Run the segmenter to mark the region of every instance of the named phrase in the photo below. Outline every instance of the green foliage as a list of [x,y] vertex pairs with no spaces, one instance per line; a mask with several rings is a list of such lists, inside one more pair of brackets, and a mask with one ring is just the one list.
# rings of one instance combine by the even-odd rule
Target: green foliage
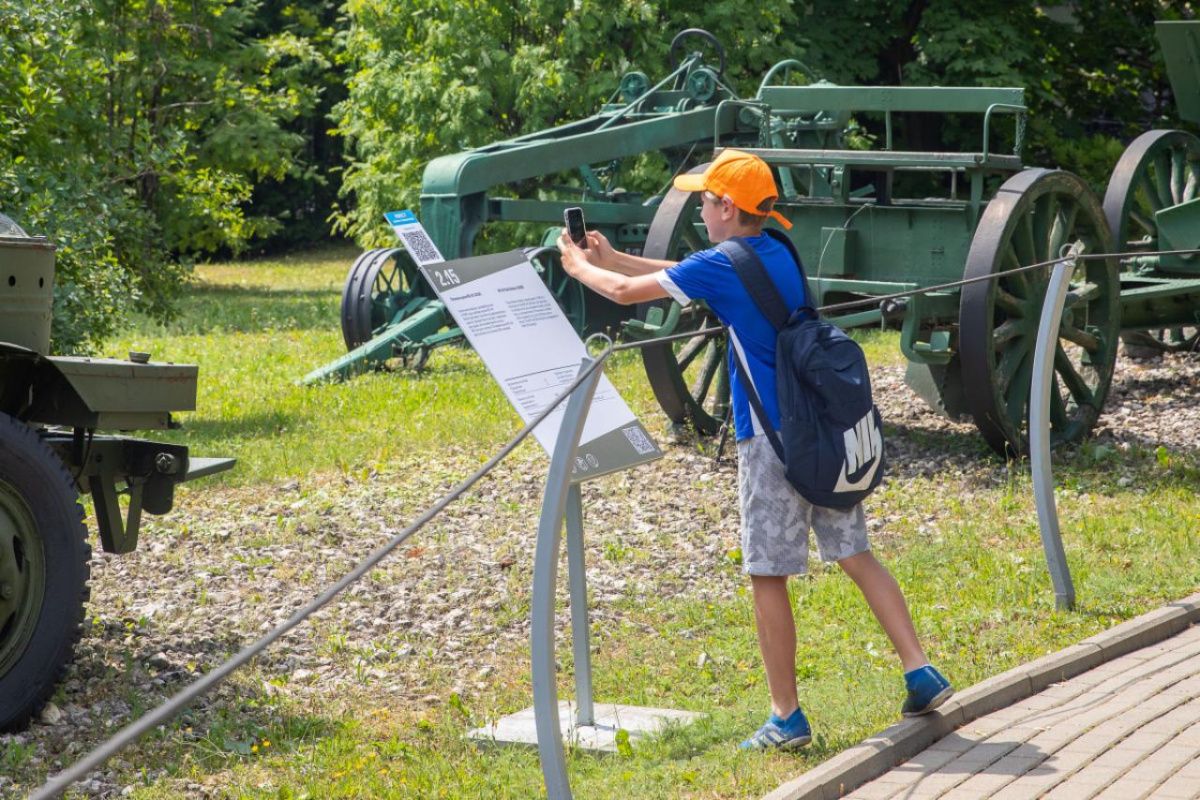
[[282,127],[304,142],[290,171],[282,179],[268,178],[257,183],[249,207],[249,213],[279,221],[278,229],[252,248],[256,250],[277,251],[327,242],[331,233],[329,215],[337,197],[343,153],[340,138],[331,133],[329,119],[333,106],[344,99],[346,78],[339,38],[345,22],[339,0],[304,0],[297,2],[264,4],[255,15],[249,34],[258,37],[284,33],[296,40],[306,42],[313,57],[296,61],[288,68],[294,73],[287,78],[288,85],[302,86],[316,94],[315,103],[308,104]]
[[[746,15],[744,4],[727,0],[698,6],[678,0],[656,4],[635,0],[607,3],[543,0],[518,4],[497,0],[415,0],[403,15],[383,0],[353,0],[346,5],[352,22],[344,42],[352,73],[347,100],[336,107],[337,123],[351,151],[342,190],[355,204],[337,210],[336,226],[367,245],[391,241],[381,222],[383,211],[415,206],[425,164],[435,156],[518,136],[591,115],[617,88],[622,73],[637,68],[654,78],[666,75],[670,37],[686,27],[702,27],[717,33],[728,54],[727,81],[749,94],[770,64],[786,56],[800,56],[798,19],[787,5],[767,4]],[[667,177],[661,164],[643,164],[650,185],[659,185]]]
[[[801,58],[824,77],[841,84],[890,85],[1024,86],[1031,113],[1023,151],[1027,164],[1062,167],[1080,173],[1100,193],[1124,144],[1149,127],[1173,123],[1174,108],[1153,27],[1154,20],[1191,17],[1191,4],[1174,0],[1082,0],[1046,5],[988,0],[967,4],[944,0],[818,0],[803,4],[767,4],[746,15],[744,3],[649,3],[626,0],[613,4],[538,1],[516,5],[488,0],[417,0],[404,15],[380,0],[353,0],[345,6],[351,23],[343,41],[351,74],[348,96],[334,111],[349,152],[343,195],[354,202],[335,212],[336,227],[368,245],[391,241],[380,219],[385,210],[416,206],[424,167],[434,157],[544,129],[593,114],[613,93],[623,72],[637,68],[654,78],[666,74],[668,44],[675,32],[691,26],[707,29],[725,44],[729,56],[728,79],[744,96],[750,94],[770,65],[786,58]],[[979,120],[949,120],[928,115],[902,115],[897,132],[913,149],[978,148]],[[647,186],[665,178],[665,164],[645,158],[639,168]],[[1015,133],[1008,117],[992,130],[997,148],[1012,148]],[[880,120],[865,120],[855,139],[861,144],[880,134]],[[519,186],[515,190],[528,196],[539,187]]]
[[245,212],[256,181],[279,180],[299,169],[294,158],[304,138],[282,126],[316,101],[317,91],[305,82],[306,69],[324,62],[306,40],[287,31],[254,37],[245,34],[260,7],[255,0],[108,0],[69,4],[0,0],[0,207],[32,233],[49,236],[59,246],[54,337],[59,350],[87,349],[114,332],[131,309],[166,317],[187,275],[189,255],[225,248],[235,249],[280,227],[278,220]]
[[[48,235],[60,245],[54,338],[59,349],[88,348],[113,332],[132,308],[166,318],[196,254],[282,247],[322,240],[333,226],[366,244],[391,243],[381,212],[417,204],[423,170],[434,157],[537,131],[589,116],[612,97],[622,74],[635,68],[656,79],[669,71],[669,43],[676,32],[692,26],[711,30],[727,49],[726,80],[741,94],[750,96],[771,64],[799,57],[826,78],[845,85],[1024,85],[1031,114],[1024,150],[1025,163],[1075,170],[1100,192],[1124,144],[1146,129],[1178,124],[1152,22],[1194,17],[1191,4],[1180,0],[1081,0],[1045,5],[985,0],[967,5],[946,0],[830,0],[762,5],[749,15],[743,2],[544,0],[411,0],[401,5],[380,0],[99,0],[95,3],[0,0],[0,208],[32,232]],[[979,122],[911,115],[897,121],[897,135],[913,148],[975,147]],[[672,164],[655,152],[626,167],[622,186],[651,196],[662,188]],[[558,175],[510,188],[523,196],[552,196]],[[880,140],[880,120],[867,117],[851,138],[858,147]],[[1002,122],[997,147],[1012,146],[1013,130]],[[531,229],[504,235],[529,243],[539,235]]]

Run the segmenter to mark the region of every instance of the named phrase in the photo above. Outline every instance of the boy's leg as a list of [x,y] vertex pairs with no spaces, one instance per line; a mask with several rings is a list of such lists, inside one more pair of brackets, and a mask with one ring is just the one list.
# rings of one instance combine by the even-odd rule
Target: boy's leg
[[786,720],[798,707],[795,667],[796,653],[796,631],[788,592],[786,576],[764,576],[752,575],[751,579],[759,644],[766,672],[773,713]]
[[905,673],[914,670],[929,663],[917,638],[905,599],[896,581],[884,566],[878,562],[869,550],[840,560],[837,562],[859,588],[876,618],[891,641],[901,660]]

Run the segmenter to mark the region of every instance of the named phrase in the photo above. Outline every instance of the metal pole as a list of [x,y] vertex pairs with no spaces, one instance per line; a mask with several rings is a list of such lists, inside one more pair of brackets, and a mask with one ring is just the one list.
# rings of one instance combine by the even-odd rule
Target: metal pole
[[[1054,486],[1050,456],[1050,424],[1049,415],[1050,393],[1057,390],[1053,377],[1053,368],[1063,307],[1076,260],[1072,259],[1058,263],[1054,268],[1043,304],[1035,350],[1030,403],[1029,436],[1033,486],[1041,537],[1055,593],[1057,610],[1072,610],[1075,604],[1075,593],[1062,542],[1053,490]],[[1078,255],[1080,246],[1077,242],[1072,248],[1072,255]]]
[[590,644],[583,534],[581,489],[578,482],[574,482],[569,486],[566,510],[566,524],[568,575],[572,629],[577,710],[576,725],[582,726],[595,724],[592,688],[592,676],[590,654]]
[[[588,410],[602,371],[596,368],[569,398],[561,424],[548,471],[536,545],[531,607],[531,652],[535,722],[540,760],[549,800],[571,800],[572,796],[566,771],[558,709],[555,662],[554,601],[560,539],[571,482],[571,469]],[[592,365],[592,359],[585,357],[582,362],[581,371]]]

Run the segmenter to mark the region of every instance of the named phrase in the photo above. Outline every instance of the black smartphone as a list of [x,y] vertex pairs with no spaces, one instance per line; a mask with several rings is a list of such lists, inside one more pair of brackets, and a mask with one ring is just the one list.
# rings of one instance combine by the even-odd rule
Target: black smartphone
[[579,247],[583,249],[587,249],[587,241],[585,231],[585,222],[582,208],[578,207],[571,207],[564,210],[564,219],[568,234],[572,241]]

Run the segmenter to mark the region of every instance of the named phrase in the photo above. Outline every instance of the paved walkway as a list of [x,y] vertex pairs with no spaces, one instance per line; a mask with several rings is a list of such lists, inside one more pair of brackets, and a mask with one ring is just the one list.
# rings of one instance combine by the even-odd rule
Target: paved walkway
[[999,711],[978,718],[931,745],[915,757],[846,795],[854,800],[982,800],[989,797],[999,800],[1077,800],[1200,799],[1200,626],[1193,625],[1172,638],[1112,660]]

